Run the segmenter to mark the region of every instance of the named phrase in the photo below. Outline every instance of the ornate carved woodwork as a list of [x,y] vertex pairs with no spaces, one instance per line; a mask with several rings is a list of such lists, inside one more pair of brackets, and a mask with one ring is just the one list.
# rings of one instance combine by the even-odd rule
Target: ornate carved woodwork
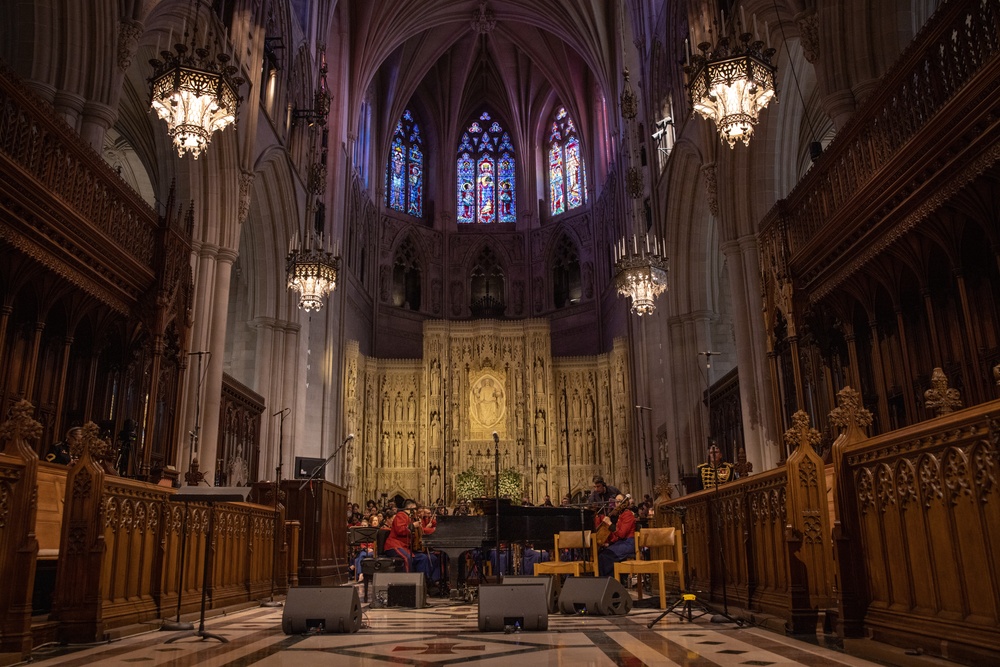
[[265,408],[264,398],[227,374],[224,374],[220,410],[220,424],[216,471],[218,485],[245,486],[257,481],[260,443],[261,416]]

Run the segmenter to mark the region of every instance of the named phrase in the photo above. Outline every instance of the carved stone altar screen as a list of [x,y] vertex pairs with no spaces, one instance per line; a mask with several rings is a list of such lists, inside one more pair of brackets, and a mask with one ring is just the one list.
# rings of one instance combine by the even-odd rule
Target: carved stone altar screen
[[501,468],[518,470],[525,481],[522,494],[538,504],[548,493],[557,505],[567,488],[566,459],[567,418],[571,456],[571,494],[590,488],[591,477],[599,472],[624,491],[639,490],[641,475],[633,463],[643,460],[632,437],[632,401],[625,340],[616,340],[610,353],[592,357],[552,358],[549,323],[543,320],[500,321],[480,320],[468,322],[429,321],[424,324],[423,359],[375,359],[361,355],[356,341],[346,345],[344,407],[347,429],[357,437],[348,445],[346,485],[353,503],[398,493],[430,504],[443,495],[450,506],[457,501],[455,477],[471,467],[488,474],[493,472],[493,432],[500,437]]

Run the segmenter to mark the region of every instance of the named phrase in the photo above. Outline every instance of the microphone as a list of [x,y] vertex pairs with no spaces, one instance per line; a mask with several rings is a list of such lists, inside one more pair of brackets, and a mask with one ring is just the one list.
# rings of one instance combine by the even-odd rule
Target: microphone
[[493,432],[492,436],[496,445],[497,444],[499,443],[499,437],[497,432]]
[[346,443],[354,439],[355,435],[354,434],[350,434],[345,438],[344,443],[346,446]]
[[272,416],[277,416],[287,412],[290,412],[290,408],[285,408],[283,409],[278,411],[272,414]]
[[635,405],[635,408],[641,410],[652,411],[652,408],[650,407],[639,405]]
[[196,352],[190,352],[189,351],[188,356],[198,356],[211,354],[210,351],[198,351]]
[[704,356],[709,357],[719,355],[721,354],[721,352],[717,352],[709,350],[710,351],[698,352],[698,356]]

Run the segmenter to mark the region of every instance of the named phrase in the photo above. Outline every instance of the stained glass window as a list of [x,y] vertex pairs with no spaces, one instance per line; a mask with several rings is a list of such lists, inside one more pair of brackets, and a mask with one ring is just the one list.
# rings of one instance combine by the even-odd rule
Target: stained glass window
[[422,142],[419,126],[410,110],[406,110],[397,123],[391,144],[386,179],[386,202],[388,207],[418,217],[423,215],[424,172]]
[[585,177],[585,168],[578,135],[573,121],[564,107],[558,106],[553,115],[546,144],[547,151],[550,215],[557,215],[579,207],[586,203],[587,195]]
[[487,111],[469,124],[461,138],[457,153],[457,219],[459,223],[516,223],[516,165],[515,152],[509,135]]

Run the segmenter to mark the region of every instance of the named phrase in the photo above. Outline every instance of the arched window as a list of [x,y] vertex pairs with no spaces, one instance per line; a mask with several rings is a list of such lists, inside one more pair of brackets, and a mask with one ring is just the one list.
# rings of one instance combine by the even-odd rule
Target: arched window
[[421,271],[417,252],[411,238],[407,236],[397,249],[393,267],[393,278],[392,301],[393,305],[418,311],[421,304]]
[[387,207],[418,217],[423,216],[424,169],[422,143],[419,127],[410,110],[406,110],[401,118],[397,123],[391,144],[386,177],[386,189]]
[[575,246],[567,236],[563,235],[556,246],[553,261],[553,303],[557,309],[580,302],[582,294],[581,272],[578,254]]
[[586,203],[585,167],[575,124],[564,107],[559,105],[552,116],[546,148],[547,153],[550,211],[550,215],[557,215],[579,207]]
[[509,135],[486,111],[477,120],[472,122],[463,134],[458,148],[457,173],[457,198],[458,208],[457,219],[459,223],[516,223],[516,194],[514,150]]

